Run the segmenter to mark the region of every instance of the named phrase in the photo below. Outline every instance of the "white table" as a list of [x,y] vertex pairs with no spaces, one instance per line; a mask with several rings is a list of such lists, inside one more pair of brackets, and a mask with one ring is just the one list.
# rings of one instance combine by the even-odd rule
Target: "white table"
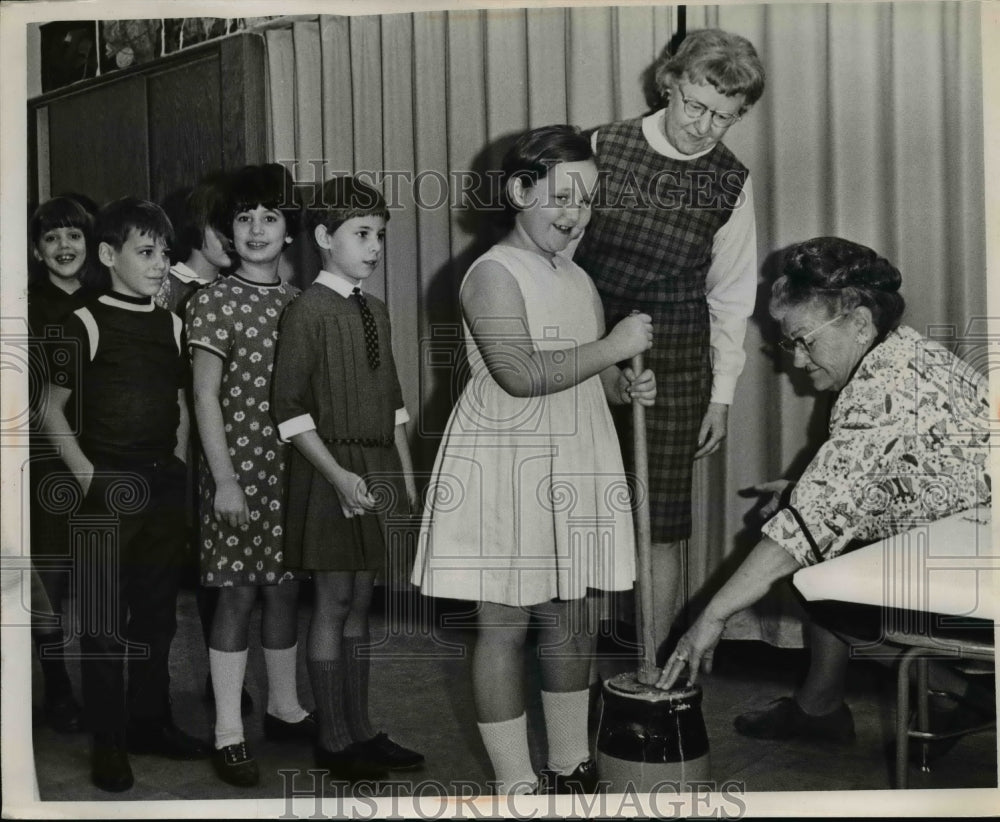
[[839,557],[799,570],[793,577],[794,585],[808,601],[833,600],[1000,621],[1000,553],[997,541],[993,540],[990,506],[983,506],[928,523]]

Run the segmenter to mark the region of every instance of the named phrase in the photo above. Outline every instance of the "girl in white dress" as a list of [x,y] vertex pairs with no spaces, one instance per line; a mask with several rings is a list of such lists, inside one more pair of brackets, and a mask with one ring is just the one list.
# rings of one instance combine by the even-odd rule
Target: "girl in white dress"
[[595,644],[587,600],[598,592],[630,589],[634,578],[634,536],[627,484],[608,402],[653,404],[656,382],[648,370],[639,375],[615,365],[651,347],[651,317],[640,313],[624,319],[605,336],[602,306],[588,275],[561,252],[584,232],[599,179],[589,141],[571,126],[547,126],[522,135],[504,157],[502,178],[506,212],[513,222],[505,238],[472,264],[460,290],[471,377],[452,414],[436,461],[412,579],[425,595],[478,601],[478,631],[473,663],[473,680],[479,728],[496,775],[497,793],[530,792],[537,787],[529,756],[523,694],[523,647],[532,615],[540,618],[539,650],[549,755],[542,790],[591,790],[597,779],[587,737],[589,668]]

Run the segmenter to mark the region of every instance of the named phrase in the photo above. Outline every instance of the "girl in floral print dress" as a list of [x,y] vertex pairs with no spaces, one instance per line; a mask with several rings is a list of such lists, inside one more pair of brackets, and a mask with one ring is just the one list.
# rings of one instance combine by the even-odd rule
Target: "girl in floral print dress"
[[280,441],[270,414],[269,397],[279,318],[286,305],[298,295],[298,289],[279,280],[278,267],[283,247],[292,241],[297,213],[285,208],[284,192],[293,190],[281,165],[249,166],[236,174],[231,193],[231,238],[240,264],[234,273],[199,291],[187,307],[187,338],[192,353],[194,406],[203,452],[198,472],[202,505],[200,532],[202,585],[219,587],[219,599],[209,639],[209,661],[216,708],[214,765],[222,780],[246,787],[259,783],[259,770],[245,743],[240,707],[248,650],[249,618],[259,590],[263,598],[262,643],[268,677],[268,705],[264,723],[266,736],[280,739],[313,738],[316,722],[298,701],[296,673],[298,577],[283,566],[283,523],[287,446]]

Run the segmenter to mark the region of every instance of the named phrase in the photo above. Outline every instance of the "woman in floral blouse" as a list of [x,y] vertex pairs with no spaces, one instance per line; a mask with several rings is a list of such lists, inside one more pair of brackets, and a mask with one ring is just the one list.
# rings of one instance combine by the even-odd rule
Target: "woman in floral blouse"
[[[940,345],[899,322],[904,309],[899,271],[869,248],[838,238],[823,236],[790,248],[782,274],[772,288],[770,311],[785,335],[780,346],[793,355],[795,367],[804,369],[816,390],[839,392],[831,412],[829,436],[787,497],[788,501],[763,527],[763,538],[678,643],[657,685],[669,689],[686,666],[693,682],[702,663],[710,671],[712,652],[729,617],[761,599],[773,583],[803,567],[830,559],[850,549],[894,535],[902,523],[933,520],[988,502],[988,380]],[[736,718],[737,731],[758,738],[805,737],[847,742],[855,736],[852,716],[843,699],[849,648],[838,636],[813,623],[809,627],[810,671],[796,695]]]

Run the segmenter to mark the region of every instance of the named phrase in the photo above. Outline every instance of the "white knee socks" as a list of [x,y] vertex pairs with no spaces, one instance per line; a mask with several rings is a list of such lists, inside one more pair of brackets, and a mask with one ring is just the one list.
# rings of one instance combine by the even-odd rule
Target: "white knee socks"
[[580,764],[590,758],[588,731],[589,703],[590,690],[572,692],[541,692],[548,744],[548,768],[558,773],[569,774]]
[[244,732],[241,713],[241,695],[244,679],[248,654],[247,650],[232,652],[221,651],[209,648],[209,661],[216,711],[215,734],[215,745],[217,749],[244,741]]
[[297,643],[286,649],[277,649],[263,648],[268,684],[268,698],[267,713],[285,722],[296,723],[301,721],[308,713],[299,702],[297,691]]
[[510,720],[488,723],[477,723],[484,744],[494,769],[497,782],[497,794],[520,793],[527,793],[535,787],[537,778],[531,766],[527,735],[526,715],[522,713],[519,717]]

